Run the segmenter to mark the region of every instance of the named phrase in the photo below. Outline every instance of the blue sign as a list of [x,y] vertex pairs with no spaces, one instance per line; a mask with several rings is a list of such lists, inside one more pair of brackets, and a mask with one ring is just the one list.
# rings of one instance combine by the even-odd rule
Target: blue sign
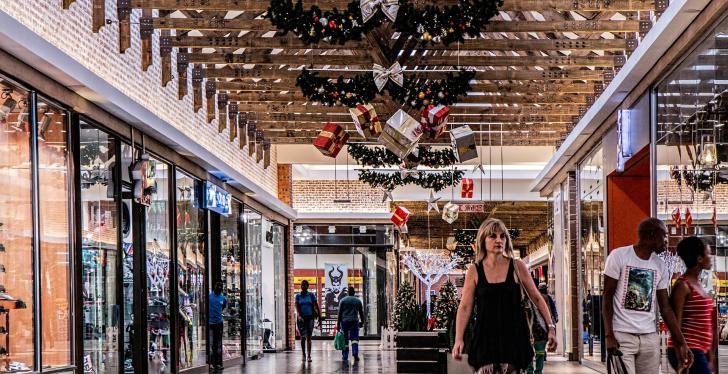
[[230,214],[231,210],[231,195],[219,187],[209,182],[205,182],[205,208],[212,211],[226,216]]

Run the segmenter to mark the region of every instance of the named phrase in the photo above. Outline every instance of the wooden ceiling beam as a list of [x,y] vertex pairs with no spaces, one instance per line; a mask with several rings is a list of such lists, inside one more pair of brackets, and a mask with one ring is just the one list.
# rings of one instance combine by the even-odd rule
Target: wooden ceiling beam
[[[629,20],[618,21],[606,20],[590,21],[592,20],[574,21],[505,21],[493,20],[481,31],[486,32],[563,32],[596,33],[610,32],[617,33],[638,32],[646,27],[649,21]],[[152,22],[155,29],[227,31],[233,32],[246,31],[268,32],[277,30],[268,19],[242,19],[178,18],[167,18],[155,17]]]
[[[605,81],[605,71],[599,70],[490,70],[482,71],[476,71],[475,80],[564,80],[571,81],[575,80],[598,81]],[[203,77],[208,78],[267,79],[296,79],[302,71],[295,69],[281,69],[265,68],[243,69],[228,67],[223,67],[216,69],[202,69]],[[362,71],[326,70],[316,70],[319,76],[331,78],[346,77],[362,73]],[[425,74],[431,78],[446,78],[446,72],[439,70],[423,70],[416,73]]]
[[[530,94],[547,93],[571,93],[592,94],[601,92],[603,89],[603,84],[590,82],[591,83],[555,83],[545,84],[527,83],[523,84],[511,83],[498,84],[488,83],[471,83],[472,92],[505,92]],[[248,81],[240,82],[242,81],[216,82],[218,90],[225,91],[281,91],[298,90],[293,80],[287,79],[279,82],[267,81],[252,82]]]
[[[451,124],[480,122],[497,123],[527,123],[550,124],[572,123],[574,118],[568,115],[499,115],[495,116],[479,115],[463,115],[453,114],[448,117]],[[289,122],[306,123],[304,122],[319,123],[329,121],[340,123],[351,123],[353,118],[347,113],[314,114],[300,113],[257,113],[256,118],[256,122],[261,123],[270,122],[267,127],[274,127],[276,123]],[[380,116],[387,118],[392,114],[383,112]]]
[[[456,62],[458,66],[522,66],[559,67],[563,66],[578,67],[592,66],[597,67],[613,67],[625,65],[626,57],[622,55],[573,57],[563,56],[559,57],[539,56],[437,56],[428,55],[424,56],[414,56],[408,60],[407,66],[431,65],[440,65],[449,66]],[[363,67],[368,68],[373,65],[372,57],[365,55],[353,55],[331,54],[322,55],[306,54],[287,54],[247,53],[237,54],[223,53],[188,53],[186,57],[189,63],[212,64],[244,64],[267,65],[291,65],[296,66],[316,64],[316,66],[335,65],[342,65],[354,68]]]
[[[457,105],[451,106],[451,114],[480,115],[496,115],[500,114],[515,115],[579,115],[587,110],[584,106],[569,104],[551,104],[535,106],[535,105],[476,107],[478,106],[461,106]],[[305,104],[298,102],[292,104],[284,103],[261,103],[239,103],[239,111],[243,112],[262,113],[341,113],[348,114],[348,108],[339,106],[331,107],[320,105]],[[384,113],[384,108],[381,103],[373,103],[376,110]]]
[[[460,51],[522,50],[520,51],[577,50],[632,51],[637,47],[637,39],[595,39],[591,40],[579,39],[504,39],[500,40],[486,39],[468,39],[459,46]],[[214,48],[285,49],[341,49],[364,50],[370,48],[368,44],[356,41],[350,41],[342,45],[323,42],[309,45],[303,42],[294,35],[289,34],[284,36],[254,38],[246,37],[181,36],[172,38],[171,43],[173,47],[192,48]],[[448,45],[436,44],[415,47],[415,50],[458,50],[458,45]]]
[[[479,104],[477,103],[498,104],[538,104],[557,103],[586,104],[590,101],[586,96],[582,95],[562,94],[549,94],[547,95],[476,95],[466,96],[459,99],[457,103]],[[308,100],[299,92],[277,93],[257,92],[243,92],[239,93],[227,93],[229,102],[299,102]],[[381,97],[377,97],[372,102],[386,102],[389,101]]]
[[[598,12],[603,11],[628,12],[659,10],[654,0],[616,0],[606,1],[584,0],[505,0],[499,10],[504,11],[569,11]],[[239,11],[260,12],[265,12],[270,5],[270,1],[258,0],[131,0],[131,6],[135,8],[147,8],[177,10]],[[324,9],[330,9],[335,7],[339,9],[345,9],[349,2],[345,0],[306,0],[305,7],[316,5]],[[438,0],[437,5],[456,4],[456,0]]]

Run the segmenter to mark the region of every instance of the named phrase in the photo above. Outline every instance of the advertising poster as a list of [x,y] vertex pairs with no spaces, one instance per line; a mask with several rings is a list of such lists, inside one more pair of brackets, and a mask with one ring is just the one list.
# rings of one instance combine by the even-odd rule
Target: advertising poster
[[324,268],[325,272],[324,295],[324,309],[326,312],[326,317],[332,318],[338,314],[338,304],[341,299],[346,296],[346,290],[348,286],[348,266],[345,264],[336,264],[326,263]]

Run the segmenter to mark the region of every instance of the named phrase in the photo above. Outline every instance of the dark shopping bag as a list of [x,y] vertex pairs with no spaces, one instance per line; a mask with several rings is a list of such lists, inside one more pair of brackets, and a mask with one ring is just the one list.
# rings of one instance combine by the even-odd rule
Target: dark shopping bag
[[629,374],[626,366],[623,360],[621,352],[617,350],[613,353],[607,353],[607,374]]

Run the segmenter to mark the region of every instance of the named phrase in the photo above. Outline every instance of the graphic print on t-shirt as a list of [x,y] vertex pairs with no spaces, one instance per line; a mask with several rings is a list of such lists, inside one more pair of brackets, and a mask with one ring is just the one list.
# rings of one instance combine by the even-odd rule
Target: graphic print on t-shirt
[[624,309],[629,310],[645,312],[650,312],[652,308],[654,287],[655,283],[655,270],[627,266],[626,269],[627,276],[626,289],[623,296],[623,305]]

